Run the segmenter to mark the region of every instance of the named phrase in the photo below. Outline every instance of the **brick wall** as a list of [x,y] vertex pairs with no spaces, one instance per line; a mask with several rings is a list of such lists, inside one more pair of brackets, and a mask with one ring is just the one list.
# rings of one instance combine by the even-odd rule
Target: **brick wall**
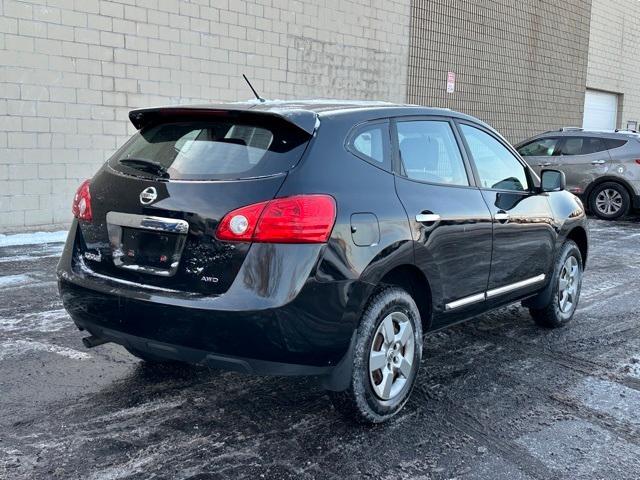
[[[455,109],[476,116],[492,125],[514,142],[522,140],[535,133],[567,125],[581,125],[584,102],[591,0],[542,1],[538,0],[509,0],[453,2],[449,0],[414,0],[412,10],[408,85],[408,100],[412,102]],[[446,93],[447,71],[456,73],[456,92]],[[614,3],[602,0],[602,4]]]
[[192,0],[144,0],[114,1],[92,0],[0,0],[0,232],[69,222],[72,193],[83,178],[90,177],[111,152],[133,131],[126,118],[129,109],[149,105],[243,100],[252,97],[240,74],[246,73],[263,96],[274,98],[366,98],[396,101],[405,101],[410,0]]
[[613,2],[609,0],[593,0],[590,41],[587,76],[587,87],[619,94],[623,97],[619,101],[621,108],[618,113],[618,126],[625,128],[628,120],[635,120],[640,126],[640,0],[624,0]]

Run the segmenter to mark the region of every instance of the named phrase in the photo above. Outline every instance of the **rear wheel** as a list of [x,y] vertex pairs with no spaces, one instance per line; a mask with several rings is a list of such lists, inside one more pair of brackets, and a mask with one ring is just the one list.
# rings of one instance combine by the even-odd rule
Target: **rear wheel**
[[555,328],[563,326],[571,320],[576,310],[580,294],[582,281],[582,257],[579,249],[573,241],[568,240],[559,251],[551,283],[552,290],[549,302],[546,306],[538,309],[530,308],[529,310],[536,323],[547,328]]
[[630,195],[624,186],[615,182],[605,182],[595,187],[591,193],[589,199],[589,205],[590,209],[597,217],[607,220],[614,220],[625,216],[629,211],[631,204]]
[[358,329],[353,361],[353,368],[349,388],[342,392],[329,392],[335,408],[351,418],[361,422],[378,423],[385,421],[398,413],[407,401],[414,386],[422,354],[422,332],[420,314],[412,297],[404,290],[398,287],[388,287],[376,294],[370,301],[363,315]]

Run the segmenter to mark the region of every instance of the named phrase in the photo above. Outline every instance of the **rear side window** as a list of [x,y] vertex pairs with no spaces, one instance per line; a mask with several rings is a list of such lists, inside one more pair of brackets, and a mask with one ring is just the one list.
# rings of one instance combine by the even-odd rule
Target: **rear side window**
[[450,124],[446,121],[426,120],[416,121],[397,121],[397,129],[399,150],[405,173],[411,179],[433,183],[465,186],[469,185],[468,179],[461,154]]
[[560,148],[560,155],[585,155],[604,151],[608,149],[607,145],[602,139],[593,137],[569,137],[564,139]]
[[546,138],[533,141],[519,148],[518,151],[522,157],[532,156],[553,156],[555,150],[558,143],[558,138]]
[[115,169],[133,174],[145,173],[170,179],[196,180],[238,179],[265,176],[286,172],[300,160],[310,136],[296,127],[284,121],[280,122],[272,119],[267,123],[260,122],[248,123],[231,120],[222,120],[164,123],[146,128],[137,133],[108,162]]
[[378,122],[376,123],[369,123],[359,127],[352,133],[348,142],[347,147],[353,154],[371,163],[387,170],[390,170],[389,142],[389,126],[387,122]]
[[607,148],[610,149],[618,148],[624,146],[627,142],[627,140],[613,139],[606,139]]

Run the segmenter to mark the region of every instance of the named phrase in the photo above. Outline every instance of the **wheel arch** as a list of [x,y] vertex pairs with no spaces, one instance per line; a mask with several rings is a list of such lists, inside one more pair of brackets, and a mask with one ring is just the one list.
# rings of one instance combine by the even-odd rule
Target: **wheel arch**
[[569,231],[566,237],[567,240],[571,240],[575,242],[579,249],[582,257],[583,269],[586,264],[588,253],[588,236],[586,230],[581,226],[576,226]]
[[[363,284],[367,286],[367,293],[357,300],[359,304],[357,323],[360,321],[360,316],[372,298],[385,286],[398,286],[407,291],[415,301],[418,308],[424,333],[430,328],[432,321],[432,292],[431,285],[422,271],[413,262],[412,249],[411,254],[401,258],[405,261],[403,262],[398,261],[385,270],[379,266],[370,265],[361,278]],[[342,391],[348,388],[352,370],[352,360],[356,342],[357,324],[353,332],[348,350],[342,359],[335,367],[330,375],[323,379],[323,387],[332,391]]]
[[609,182],[617,183],[623,186],[626,190],[629,195],[632,206],[635,193],[633,188],[630,183],[626,180],[620,177],[611,175],[604,175],[592,181],[586,188],[584,192],[584,198],[586,202],[586,206],[590,208],[590,198],[593,191],[598,185]]
[[422,320],[423,332],[427,332],[431,325],[432,315],[432,291],[430,283],[422,271],[414,264],[401,264],[392,268],[383,275],[379,281],[376,290],[385,286],[390,285],[401,287],[409,293],[417,305]]

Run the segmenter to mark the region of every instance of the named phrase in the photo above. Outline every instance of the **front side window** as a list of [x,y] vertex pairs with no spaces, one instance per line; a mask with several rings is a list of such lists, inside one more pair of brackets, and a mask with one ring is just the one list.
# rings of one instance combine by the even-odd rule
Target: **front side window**
[[398,143],[404,170],[408,178],[421,181],[444,184],[465,186],[469,185],[468,179],[461,154],[450,124],[446,121],[421,121],[399,121],[397,125]]
[[158,124],[143,129],[113,155],[109,162],[109,166],[126,173],[159,175],[163,178],[185,180],[217,180],[250,178],[270,175],[286,172],[298,162],[310,138],[308,134],[285,122],[263,122],[249,123],[222,119],[207,121],[192,121]]
[[519,148],[518,151],[522,157],[532,156],[553,156],[558,140],[557,138],[545,138],[533,141]]
[[560,148],[560,155],[568,156],[571,155],[585,155],[599,152],[607,150],[607,146],[603,139],[591,137],[567,137],[564,141]]
[[519,191],[529,191],[529,186],[525,168],[511,152],[498,140],[484,131],[462,123],[461,128],[476,166],[478,173],[481,187],[493,189]]

